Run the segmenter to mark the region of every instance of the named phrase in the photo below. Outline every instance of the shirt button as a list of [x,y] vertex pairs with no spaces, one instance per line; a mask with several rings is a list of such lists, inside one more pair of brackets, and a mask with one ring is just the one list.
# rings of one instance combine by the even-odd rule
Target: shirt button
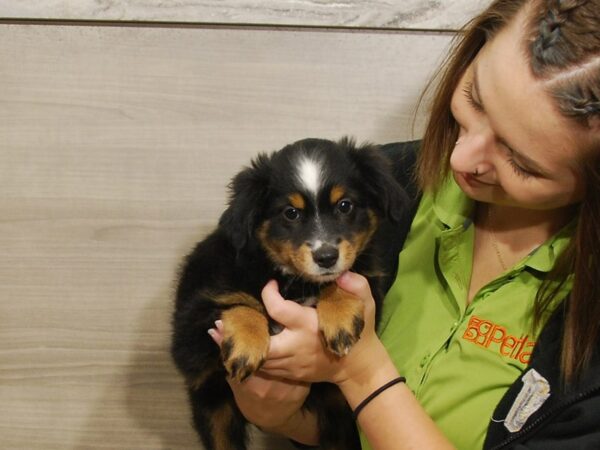
[[430,354],[426,354],[421,360],[420,363],[420,367],[423,368],[427,363],[429,359]]

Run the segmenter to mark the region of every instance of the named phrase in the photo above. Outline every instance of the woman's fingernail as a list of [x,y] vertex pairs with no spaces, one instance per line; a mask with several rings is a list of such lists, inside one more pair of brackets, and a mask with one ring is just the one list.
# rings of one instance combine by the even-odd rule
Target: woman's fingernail
[[211,328],[207,330],[207,332],[212,339],[216,342],[216,337],[217,333],[215,329]]
[[222,320],[216,320],[215,323],[216,328],[220,331],[222,331],[223,325],[223,324]]

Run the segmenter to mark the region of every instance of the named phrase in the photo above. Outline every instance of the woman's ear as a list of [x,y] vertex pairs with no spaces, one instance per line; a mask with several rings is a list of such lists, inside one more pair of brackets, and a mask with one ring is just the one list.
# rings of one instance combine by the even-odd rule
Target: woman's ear
[[262,154],[253,160],[251,166],[244,169],[233,178],[229,186],[230,196],[228,207],[222,215],[219,222],[219,226],[227,235],[238,254],[248,247],[254,238],[254,234],[267,200],[271,170],[271,159],[267,154]]

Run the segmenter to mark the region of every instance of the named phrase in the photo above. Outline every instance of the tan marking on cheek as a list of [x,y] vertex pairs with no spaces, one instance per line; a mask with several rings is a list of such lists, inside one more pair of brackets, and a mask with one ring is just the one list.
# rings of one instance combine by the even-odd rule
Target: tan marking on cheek
[[370,241],[378,226],[378,219],[374,212],[370,210],[368,211],[369,219],[369,225],[367,230],[355,234],[348,240],[342,240],[339,246],[340,258],[345,268],[350,268],[359,254],[361,253]]
[[303,244],[296,249],[289,241],[280,241],[269,239],[268,234],[268,222],[265,222],[258,230],[258,238],[269,257],[273,262],[295,273],[310,275],[314,270],[312,254],[312,250],[307,244]]
[[257,229],[257,236],[259,240],[261,243],[267,240],[268,233],[270,226],[270,221],[266,220],[268,221],[263,222]]
[[294,266],[298,272],[308,274],[313,265],[312,262],[312,250],[307,244],[303,244],[295,251],[292,250],[291,255]]
[[291,205],[295,208],[300,209],[304,209],[306,205],[305,206],[305,201],[302,195],[298,193],[295,193],[288,196],[288,199]]
[[281,261],[285,261],[288,268],[299,274],[308,274],[312,266],[312,252],[309,246],[303,243],[299,248],[294,248],[292,244],[287,242],[281,242],[278,256]]
[[379,225],[379,220],[377,216],[373,211],[369,209],[368,212],[369,220],[369,224],[368,229],[365,234],[365,241],[363,245],[363,249],[371,239],[373,235],[376,231]]
[[294,250],[292,244],[286,241],[279,241],[268,238],[268,234],[269,222],[265,222],[259,227],[258,234],[258,238],[270,259],[275,263],[290,270],[299,271],[297,264],[299,264],[300,258]]
[[374,233],[378,226],[379,222],[378,216],[377,216],[373,210],[369,209],[367,211],[369,218],[369,228],[372,234],[373,233]]
[[353,241],[343,240],[341,241],[338,248],[339,250],[339,258],[343,266],[344,270],[349,269],[353,264],[356,258],[358,253],[356,243],[356,239],[351,240]]
[[335,185],[331,190],[330,195],[330,200],[331,204],[336,204],[339,200],[343,198],[345,194],[345,190],[340,186],[339,185]]
[[281,265],[285,264],[281,257],[282,252],[281,247],[281,243],[277,241],[273,240],[269,238],[268,233],[270,225],[270,221],[265,221],[258,229],[257,236],[259,241],[264,249],[272,260],[276,263]]

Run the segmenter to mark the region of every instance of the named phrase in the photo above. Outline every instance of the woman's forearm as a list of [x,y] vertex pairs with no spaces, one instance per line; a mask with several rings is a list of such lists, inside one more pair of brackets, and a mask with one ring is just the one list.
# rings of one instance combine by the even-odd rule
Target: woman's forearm
[[319,445],[319,432],[316,414],[301,409],[288,420],[284,423],[272,428],[262,427],[263,431],[281,435],[293,440],[302,444],[314,446]]
[[[428,449],[452,449],[452,446],[420,405],[411,391],[404,383],[398,383],[388,388],[372,399],[360,412],[357,419],[359,425],[373,449],[378,450]],[[366,365],[364,370],[338,384],[353,411],[362,401],[379,388],[399,376],[398,372],[382,344],[378,341],[370,356],[375,363]]]

